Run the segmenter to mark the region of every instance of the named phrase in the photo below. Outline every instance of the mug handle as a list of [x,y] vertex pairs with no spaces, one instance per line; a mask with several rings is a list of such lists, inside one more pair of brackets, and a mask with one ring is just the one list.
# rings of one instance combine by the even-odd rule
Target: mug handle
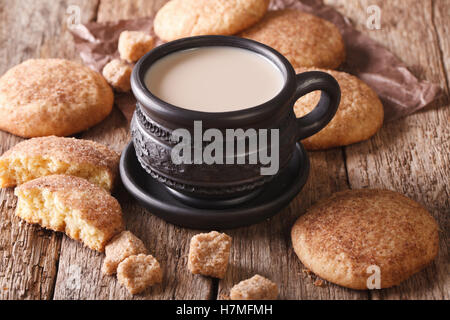
[[298,127],[297,132],[297,141],[311,136],[319,131],[327,125],[335,115],[340,102],[341,94],[339,84],[332,76],[327,73],[318,71],[312,71],[301,73],[296,75],[296,87],[294,103],[301,97],[311,92],[318,90],[322,91],[320,100],[314,109],[303,117],[297,119],[297,123]]

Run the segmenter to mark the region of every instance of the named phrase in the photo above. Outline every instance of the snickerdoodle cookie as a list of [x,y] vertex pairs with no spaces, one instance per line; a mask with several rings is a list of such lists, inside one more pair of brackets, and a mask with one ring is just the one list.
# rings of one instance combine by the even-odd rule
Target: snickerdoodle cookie
[[51,175],[30,181],[16,188],[14,193],[18,198],[16,215],[29,223],[40,225],[51,230],[65,232],[70,238],[80,241],[93,250],[102,251],[109,240],[124,229],[121,207],[116,199],[103,189],[82,178],[63,175]]
[[[333,76],[339,83],[341,90],[341,101],[335,116],[326,127],[314,135],[302,141],[305,147],[309,150],[318,150],[347,145],[366,140],[373,136],[381,127],[383,123],[384,113],[382,104],[377,95],[366,83],[352,75],[342,72],[314,68],[308,69],[297,68],[295,72],[299,73],[307,71],[319,71],[326,72]],[[297,117],[300,117],[310,112],[316,105],[320,98],[320,92],[316,91],[308,94],[300,99],[295,103],[294,110]]]
[[111,112],[114,98],[112,90],[103,77],[98,73],[75,62],[61,59],[30,59],[8,70],[0,79],[0,129],[22,137],[33,137],[53,135],[66,136],[88,129],[101,121]]
[[34,138],[21,142],[3,154],[0,158],[0,187],[12,187],[34,179],[40,177],[55,174],[61,174],[77,176],[84,178],[108,191],[112,190],[117,175],[120,156],[118,153],[99,143],[87,140],[51,136],[47,137]]
[[345,49],[344,42],[340,33],[336,26],[330,22],[310,14],[298,10],[286,9],[287,10],[272,11],[268,12],[262,20],[252,27],[244,31],[240,36],[261,42],[277,50],[287,58],[294,67],[316,67],[334,69],[338,67],[345,59]]
[[244,1],[238,0],[171,0],[159,10],[155,18],[154,25],[155,32],[162,40],[169,41],[185,37],[200,35],[232,35],[242,31],[255,23],[261,19],[267,11],[269,0],[248,0]]
[[342,286],[362,290],[376,284],[377,268],[381,288],[387,288],[398,284],[423,268],[435,258],[438,252],[438,225],[429,212],[413,200],[393,191],[363,189],[339,192],[315,205],[296,221],[292,229],[291,234],[294,249],[301,262],[310,270],[324,279]]

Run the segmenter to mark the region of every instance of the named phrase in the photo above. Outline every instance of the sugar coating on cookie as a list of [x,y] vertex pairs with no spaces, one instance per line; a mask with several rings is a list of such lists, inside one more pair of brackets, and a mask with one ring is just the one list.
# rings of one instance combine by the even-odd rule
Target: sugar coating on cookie
[[131,63],[138,60],[154,47],[154,41],[153,37],[143,32],[137,31],[123,31],[120,35],[119,39],[118,48],[121,59]]
[[3,154],[0,158],[0,187],[12,187],[40,177],[55,174],[73,175],[84,178],[108,191],[113,189],[117,175],[120,156],[118,153],[99,143],[87,140],[49,136],[50,137],[34,138],[19,143]]
[[102,75],[78,63],[62,59],[30,59],[10,69],[0,79],[0,129],[22,137],[37,137],[53,135],[60,136],[68,136],[88,129],[95,125],[108,116],[112,109],[114,97],[112,90]]
[[107,64],[103,69],[102,73],[105,78],[110,85],[117,91],[122,92],[128,92],[131,88],[131,84],[130,80],[132,72],[132,67],[125,62],[119,59],[114,59]]
[[230,252],[231,242],[231,237],[224,233],[220,233],[216,231],[198,234],[191,238],[188,262],[188,269],[194,274],[199,274],[216,278],[224,278],[227,269]]
[[333,69],[337,68],[345,59],[345,47],[344,42],[339,30],[333,23],[310,14],[298,10],[286,9],[287,10],[269,11],[260,22],[243,32],[240,36],[261,42],[275,49],[285,56],[294,67],[315,67]]
[[159,262],[151,255],[140,254],[130,256],[120,263],[117,269],[117,278],[120,284],[126,287],[131,294],[139,294],[149,287],[155,284],[161,283],[163,277]]
[[321,278],[345,287],[362,290],[376,288],[377,284],[377,277],[380,281],[380,288],[387,288],[398,284],[420,270],[434,259],[438,252],[438,226],[433,217],[418,203],[396,192],[385,190],[363,189],[337,192],[329,198],[318,202],[296,221],[291,232],[293,247],[298,257],[305,266]]
[[105,254],[106,256],[103,263],[102,270],[103,273],[109,275],[116,273],[118,265],[127,258],[132,255],[144,254],[148,253],[146,248],[143,242],[132,233],[129,231],[123,231],[118,235],[113,238],[105,247]]
[[230,292],[230,296],[231,300],[273,300],[277,299],[278,293],[278,288],[276,284],[268,279],[257,274],[251,278],[240,282],[233,287]]
[[[318,150],[347,145],[366,140],[373,136],[381,127],[383,123],[384,114],[383,105],[375,92],[365,83],[356,77],[344,72],[314,68],[297,68],[295,72],[300,73],[310,71],[318,71],[325,72],[333,76],[337,81],[341,89],[341,100],[337,111],[334,117],[326,127],[314,135],[302,141],[306,149],[311,150]],[[301,117],[310,112],[317,104],[320,99],[320,91],[315,91],[304,96],[297,101],[294,106],[294,110],[297,117]]]
[[185,37],[201,35],[232,35],[238,33],[254,24],[262,18],[267,11],[269,0],[217,0],[213,1],[207,0],[172,0],[165,4],[158,12],[154,21],[154,29],[158,37],[166,41],[170,41]]
[[80,241],[90,248],[102,252],[109,240],[124,229],[121,207],[116,199],[103,189],[82,178],[63,175],[52,175],[33,180],[21,185],[15,189],[15,194],[18,198],[16,210],[16,215],[27,222],[40,225],[51,230],[64,232],[73,239]]

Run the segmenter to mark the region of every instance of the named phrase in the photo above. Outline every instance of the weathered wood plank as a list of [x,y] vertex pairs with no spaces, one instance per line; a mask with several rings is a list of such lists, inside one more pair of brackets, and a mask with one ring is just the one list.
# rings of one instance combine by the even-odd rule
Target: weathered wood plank
[[[116,193],[123,210],[127,228],[143,240],[149,250],[160,261],[164,274],[163,283],[150,289],[142,294],[133,297],[117,281],[116,277],[108,277],[101,274],[100,269],[104,255],[96,253],[64,237],[62,243],[59,267],[54,297],[56,299],[213,299],[213,283],[211,279],[192,275],[187,269],[187,257],[190,239],[196,232],[192,230],[181,229],[166,223],[142,208],[131,198],[121,186]],[[94,128],[83,134],[82,138],[95,140],[110,146],[117,151],[121,151],[130,139],[128,125],[122,114],[115,109],[108,119]],[[148,1],[102,1],[99,7],[98,18],[103,21],[109,21],[118,19],[131,18],[143,13],[152,13],[158,2]],[[123,10],[122,5],[129,9]]]
[[[427,208],[439,222],[441,230],[440,237],[440,251],[438,259],[429,267],[397,287],[371,293],[372,299],[448,299],[450,292],[450,279],[448,269],[448,216],[450,212],[449,193],[450,170],[449,147],[450,133],[448,123],[450,118],[447,82],[442,61],[441,50],[446,52],[448,62],[448,33],[444,33],[448,25],[448,16],[450,5],[449,1],[437,1],[434,21],[432,1],[411,2],[407,0],[391,2],[381,1],[348,1],[338,0],[333,2],[345,14],[354,20],[359,29],[384,44],[404,61],[419,78],[440,83],[446,96],[424,110],[395,122],[386,124],[376,136],[369,141],[345,148],[346,160],[351,188],[385,188],[398,191],[416,200]],[[372,31],[366,29],[366,8],[374,3],[381,8],[382,20],[381,29]],[[445,41],[445,46],[439,49],[439,41]],[[437,34],[435,26],[439,25],[441,36]]]
[[450,74],[450,40],[448,35],[450,34],[450,25],[449,21],[450,13],[450,5],[448,1],[444,0],[433,1],[433,23],[437,33],[438,43],[441,52],[443,68],[446,75],[446,81],[447,89],[449,88]]
[[155,15],[161,6],[169,0],[101,0],[98,12],[98,16],[97,18],[98,22],[114,21],[116,20],[136,18],[145,17]]
[[[48,299],[52,297],[61,240],[61,235],[33,226],[22,223],[14,215],[16,200],[13,194],[13,188],[0,190],[0,299]],[[82,9],[83,15],[80,20],[85,23],[92,18],[96,10],[96,1],[33,1],[0,1],[0,74],[4,73],[11,67],[29,58],[36,57],[66,57],[71,58],[76,56],[65,22],[66,17],[65,13],[69,3],[77,5]],[[12,135],[0,131],[0,154],[22,140]]]

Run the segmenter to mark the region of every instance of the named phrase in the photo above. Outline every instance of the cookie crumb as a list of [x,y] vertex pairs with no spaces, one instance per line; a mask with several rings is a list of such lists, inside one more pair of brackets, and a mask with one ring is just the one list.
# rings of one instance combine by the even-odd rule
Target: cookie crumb
[[324,287],[325,285],[324,281],[320,279],[316,279],[314,282],[314,286],[319,287]]
[[220,233],[216,231],[198,234],[191,238],[188,262],[188,269],[194,274],[199,274],[216,278],[222,279],[225,275],[227,269],[230,252],[231,242],[231,237],[224,233]]
[[278,289],[276,284],[268,279],[259,275],[256,275],[251,278],[240,282],[233,287],[230,292],[230,296],[231,300],[275,300],[278,295]]
[[120,55],[121,59],[125,60],[130,63],[135,62],[139,59],[154,47],[154,38],[146,33],[138,31],[124,31],[120,34],[118,48]]
[[130,256],[120,263],[117,269],[117,278],[120,284],[126,287],[131,294],[139,294],[152,285],[162,282],[162,271],[159,262],[151,255],[140,254]]
[[226,294],[220,293],[218,299],[219,300],[231,300],[230,296]]
[[122,92],[127,92],[131,90],[131,84],[130,80],[132,72],[132,67],[123,61],[118,59],[114,59],[107,64],[103,69],[102,73],[107,82],[117,91]]
[[308,277],[312,275],[312,272],[308,269],[304,268],[303,270],[302,268],[302,272],[305,276],[309,276]]
[[147,250],[143,242],[132,233],[129,231],[123,231],[112,239],[105,247],[105,252],[106,256],[103,263],[102,268],[102,272],[107,275],[111,275],[117,272],[117,268],[120,263],[124,260],[130,256],[134,255],[143,254],[148,254]]

